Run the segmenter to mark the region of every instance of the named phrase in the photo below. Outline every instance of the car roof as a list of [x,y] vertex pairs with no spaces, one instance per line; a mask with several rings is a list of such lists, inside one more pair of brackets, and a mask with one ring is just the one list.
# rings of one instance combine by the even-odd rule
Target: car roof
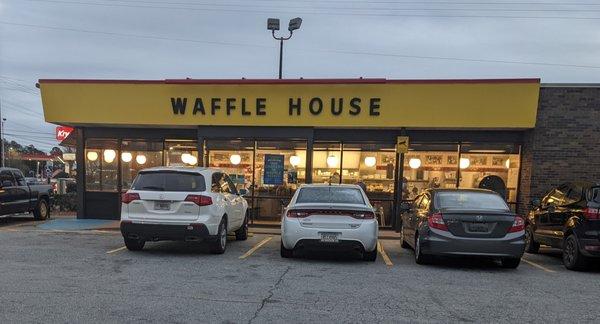
[[300,188],[315,187],[338,187],[355,188],[359,188],[361,187],[355,184],[334,184],[320,183],[318,184],[304,184],[300,185]]
[[426,189],[426,191],[434,193],[441,192],[471,192],[486,193],[490,193],[497,194],[496,192],[488,189],[472,188],[433,188],[429,189]]
[[168,171],[172,171],[192,173],[198,173],[211,174],[217,172],[224,172],[221,170],[216,168],[202,167],[188,167],[176,166],[178,167],[170,166],[157,166],[159,167],[154,167],[143,169],[139,172],[153,172]]

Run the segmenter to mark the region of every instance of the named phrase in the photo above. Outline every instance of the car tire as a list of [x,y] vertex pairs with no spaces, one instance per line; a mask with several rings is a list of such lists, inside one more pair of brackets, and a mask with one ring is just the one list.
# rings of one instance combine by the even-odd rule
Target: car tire
[[36,207],[33,212],[34,214],[34,219],[37,220],[45,220],[49,218],[50,214],[50,212],[48,204],[46,200],[42,199],[41,199]]
[[293,249],[288,249],[284,247],[283,242],[281,242],[280,247],[280,254],[282,258],[293,258]]
[[581,254],[577,238],[574,234],[570,234],[565,240],[563,246],[563,251],[562,255],[563,263],[567,269],[572,270],[584,270],[587,265],[587,259]]
[[212,254],[222,254],[224,253],[226,249],[227,235],[227,227],[226,225],[227,223],[225,218],[224,217],[219,226],[217,236],[214,241],[210,243],[209,249]]
[[127,249],[131,251],[139,251],[143,249],[145,244],[145,241],[137,239],[124,238],[124,242]]
[[531,225],[526,226],[525,235],[525,252],[533,254],[537,254],[539,252],[540,244],[537,242],[535,242],[533,234],[533,229]]
[[431,262],[431,256],[422,253],[421,248],[421,243],[420,234],[418,233],[417,232],[416,236],[414,253],[415,257],[415,262],[418,264],[423,265],[427,264]]
[[243,241],[247,240],[248,236],[248,218],[246,214],[242,226],[236,231],[235,232],[236,240],[239,241]]
[[372,262],[376,261],[378,252],[377,248],[376,247],[373,251],[367,252],[369,251],[364,251],[363,254],[363,260],[366,261]]
[[501,264],[503,268],[511,269],[515,269],[519,266],[521,259],[519,258],[502,258],[501,260]]
[[405,249],[409,249],[410,247],[410,246],[406,241],[404,237],[403,228],[401,231],[401,248]]

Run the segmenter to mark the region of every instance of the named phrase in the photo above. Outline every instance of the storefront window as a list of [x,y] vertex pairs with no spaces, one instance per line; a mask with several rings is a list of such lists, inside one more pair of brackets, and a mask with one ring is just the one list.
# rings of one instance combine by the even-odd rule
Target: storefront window
[[284,142],[266,141],[258,141],[256,145],[255,182],[254,220],[280,221],[283,209],[285,207],[300,184],[305,183],[306,169],[306,141],[288,141]]
[[341,143],[337,142],[319,142],[314,144],[313,151],[313,172],[312,177],[313,183],[341,183],[341,172],[342,174],[341,165]]
[[457,180],[458,154],[458,145],[454,144],[428,144],[412,143],[409,151],[404,157],[404,164],[403,168],[404,182],[402,190],[402,199],[413,199],[425,189],[432,188],[456,188]]
[[167,140],[165,143],[165,161],[167,166],[198,166],[198,153],[196,143],[196,141],[172,140]]
[[395,177],[395,148],[393,144],[359,144],[343,143],[342,166],[342,171],[341,175],[342,183],[351,184],[358,184],[364,187],[370,202],[376,211],[380,226],[389,226],[391,223],[393,208]]
[[126,190],[130,188],[133,181],[140,170],[147,168],[159,166],[163,166],[163,142],[130,140],[123,140],[121,147],[122,150],[120,156],[121,160],[122,178],[122,191]]
[[516,203],[517,195],[517,186],[519,175],[519,147],[515,145],[495,144],[477,145],[479,144],[463,144],[461,147],[461,154],[459,163],[460,167],[460,176],[459,187],[464,188],[483,188],[495,191],[502,195],[510,203]]
[[230,177],[238,190],[244,188],[249,189],[251,194],[253,178],[252,180],[253,159],[254,141],[240,140],[210,140],[206,142],[206,151],[208,166],[218,168],[229,174]]
[[118,174],[117,176],[118,164],[117,158],[118,152],[118,143],[114,140],[88,139],[85,144],[86,146],[85,152],[86,190],[91,191],[117,191],[117,184]]

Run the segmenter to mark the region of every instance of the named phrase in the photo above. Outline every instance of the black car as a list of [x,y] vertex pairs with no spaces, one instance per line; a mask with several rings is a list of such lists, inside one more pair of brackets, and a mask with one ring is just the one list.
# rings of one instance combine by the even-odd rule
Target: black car
[[541,244],[562,249],[562,257],[565,267],[572,270],[580,270],[586,267],[590,258],[600,258],[600,184],[595,184],[581,182],[577,183],[566,183],[553,189],[540,200],[535,198],[531,203],[534,209],[528,215],[526,230],[526,253],[537,253]]
[[486,257],[500,259],[503,267],[508,268],[515,268],[519,265],[525,247],[524,232],[525,219],[512,213],[502,197],[493,191],[481,189],[427,189],[417,197],[411,206],[403,206],[402,223],[402,237],[401,242],[403,248],[413,247],[415,254],[415,261],[420,264],[426,263],[434,256],[469,256]]

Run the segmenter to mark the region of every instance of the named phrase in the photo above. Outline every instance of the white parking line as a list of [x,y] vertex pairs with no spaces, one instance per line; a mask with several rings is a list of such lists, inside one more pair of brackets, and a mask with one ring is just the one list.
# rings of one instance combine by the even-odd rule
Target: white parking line
[[110,254],[118,252],[123,250],[126,249],[126,246],[122,246],[122,247],[112,250],[106,252],[106,254]]

